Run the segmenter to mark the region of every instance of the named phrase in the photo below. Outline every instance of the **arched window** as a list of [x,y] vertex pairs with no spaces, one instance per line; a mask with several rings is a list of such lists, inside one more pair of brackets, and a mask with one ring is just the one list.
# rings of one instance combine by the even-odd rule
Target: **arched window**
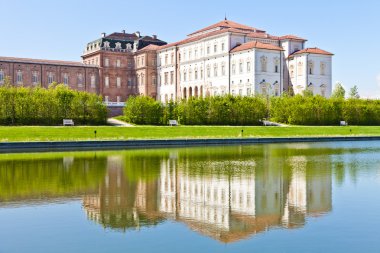
[[194,91],[194,96],[196,97],[200,96],[199,95],[198,87],[196,85]]
[[314,65],[313,61],[309,61],[308,64],[308,74],[310,75],[314,75]]
[[278,57],[274,58],[274,71],[275,73],[279,73],[279,65],[280,61]]
[[184,88],[183,89],[183,98],[186,99],[187,99],[187,91],[186,87]]
[[189,87],[189,98],[193,96],[192,87]]

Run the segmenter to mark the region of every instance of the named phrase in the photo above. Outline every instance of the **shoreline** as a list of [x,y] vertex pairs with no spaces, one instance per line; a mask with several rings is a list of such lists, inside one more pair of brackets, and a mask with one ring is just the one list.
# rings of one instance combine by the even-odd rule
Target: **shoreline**
[[119,140],[115,141],[111,140],[95,141],[52,141],[30,142],[0,142],[0,153],[18,153],[23,152],[27,153],[34,152],[65,151],[70,150],[74,151],[93,150],[107,150],[141,148],[157,148],[180,147],[203,146],[232,145],[268,144],[285,143],[301,143],[324,142],[335,142],[358,141],[380,141],[380,136],[343,136],[341,137],[292,137],[258,138],[224,138],[218,139],[214,138],[210,139],[165,139],[143,140]]

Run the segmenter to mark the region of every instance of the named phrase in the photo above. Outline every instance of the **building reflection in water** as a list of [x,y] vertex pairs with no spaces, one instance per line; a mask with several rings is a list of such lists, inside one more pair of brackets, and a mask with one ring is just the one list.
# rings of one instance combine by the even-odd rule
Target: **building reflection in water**
[[[296,154],[278,155],[271,149],[265,149],[260,153],[252,156],[244,152],[244,148],[230,157],[211,153],[193,156],[190,151],[167,151],[167,155],[150,156],[146,161],[141,157],[109,156],[107,174],[97,194],[85,196],[83,202],[88,218],[101,224],[105,227],[123,231],[157,224],[165,220],[173,220],[184,223],[193,230],[225,243],[237,241],[274,228],[299,228],[304,226],[308,216],[320,216],[332,210],[332,184],[331,161],[325,156],[320,160]],[[144,171],[149,174],[138,174],[139,171]],[[154,176],[149,175],[150,171],[154,171]]]

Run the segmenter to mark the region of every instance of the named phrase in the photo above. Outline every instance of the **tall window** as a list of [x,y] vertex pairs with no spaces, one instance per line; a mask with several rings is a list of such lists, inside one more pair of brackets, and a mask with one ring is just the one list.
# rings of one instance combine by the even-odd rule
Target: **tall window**
[[208,64],[207,69],[207,77],[210,78],[210,67]]
[[120,103],[121,101],[121,97],[119,96],[117,96],[117,103]]
[[232,65],[232,74],[235,75],[236,73],[236,65],[234,62]]
[[324,62],[321,62],[320,67],[320,71],[321,75],[325,75],[326,66]]
[[66,85],[70,84],[69,83],[69,78],[67,73],[64,73],[63,76],[63,83]]
[[294,65],[290,65],[289,69],[290,71],[290,77],[293,78],[294,78]]
[[247,72],[251,72],[251,63],[249,60],[247,63]]
[[105,96],[105,100],[104,98],[105,103],[108,103],[109,101],[109,96]]
[[105,87],[109,87],[109,78],[107,75],[105,78]]
[[94,74],[92,74],[91,77],[91,88],[95,88],[96,84],[96,78]]
[[117,77],[117,80],[116,84],[118,88],[121,87],[121,78],[119,77]]
[[171,71],[170,74],[170,84],[174,84],[174,71]]
[[183,77],[183,81],[185,81],[186,83],[187,78],[187,74],[185,69],[184,71]]
[[223,43],[222,42],[221,49],[223,53],[225,49],[225,44]]
[[218,75],[218,67],[215,63],[214,68],[214,77],[217,77]]
[[226,70],[224,62],[222,65],[222,75],[225,76],[226,74]]
[[23,82],[23,74],[21,70],[18,70],[17,73],[17,81],[16,79],[17,83],[18,84],[22,84]]
[[83,74],[81,73],[80,72],[77,76],[77,81],[78,87],[82,87],[83,85]]
[[240,62],[239,65],[239,73],[243,73],[243,62]]
[[38,83],[38,72],[37,71],[33,71],[32,74],[32,84],[34,84],[34,85]]
[[309,75],[313,75],[314,73],[314,63],[311,61],[309,61],[308,66],[308,73]]
[[117,67],[121,67],[121,63],[120,59],[117,59],[116,61],[116,65]]
[[105,57],[104,62],[105,67],[109,67],[109,60],[110,59],[106,58]]
[[172,53],[171,56],[171,64],[174,64],[174,53]]
[[214,48],[214,53],[217,53],[217,45],[215,43]]
[[164,75],[164,84],[167,85],[168,83],[168,72],[165,72]]
[[3,69],[0,69],[0,84],[3,84],[4,82],[4,73]]
[[194,72],[195,80],[198,80],[198,71],[196,68]]
[[207,54],[210,54],[210,46],[207,46]]
[[167,65],[168,63],[168,54],[166,54],[165,57],[165,63],[163,64]]
[[302,62],[299,62],[298,65],[298,70],[297,71],[299,76],[302,76],[303,74],[303,66]]
[[54,76],[52,72],[48,72],[48,83],[49,85],[53,83],[54,81]]
[[267,57],[263,56],[260,58],[261,62],[261,72],[267,72]]
[[[157,83],[156,76],[153,75],[152,78],[152,85],[154,85],[154,87]],[[129,78],[128,81],[129,83]]]
[[188,76],[189,81],[192,81],[192,76],[193,78],[192,73],[192,69],[190,69],[189,72],[189,78]]
[[200,78],[203,79],[203,68],[201,68],[200,73]]

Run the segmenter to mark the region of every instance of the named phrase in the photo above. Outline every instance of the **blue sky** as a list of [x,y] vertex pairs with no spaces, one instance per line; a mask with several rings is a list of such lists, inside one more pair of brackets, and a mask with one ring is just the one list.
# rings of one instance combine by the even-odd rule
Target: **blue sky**
[[340,81],[348,89],[354,85],[358,85],[360,94],[364,97],[380,97],[380,0],[357,0],[335,1],[330,0],[308,1],[303,0],[281,1],[230,0],[208,1],[200,0],[184,1],[164,0],[158,1],[80,0],[0,0],[0,22],[1,26],[0,55],[7,56],[79,61],[85,44],[99,37],[101,32],[110,33],[124,29],[128,32],[140,31],[144,35],[156,34],[165,41],[172,42],[182,39],[189,33],[222,20],[226,12],[228,19],[265,30],[272,35],[294,34],[308,39],[307,47],[317,47],[334,53],[333,82]]

